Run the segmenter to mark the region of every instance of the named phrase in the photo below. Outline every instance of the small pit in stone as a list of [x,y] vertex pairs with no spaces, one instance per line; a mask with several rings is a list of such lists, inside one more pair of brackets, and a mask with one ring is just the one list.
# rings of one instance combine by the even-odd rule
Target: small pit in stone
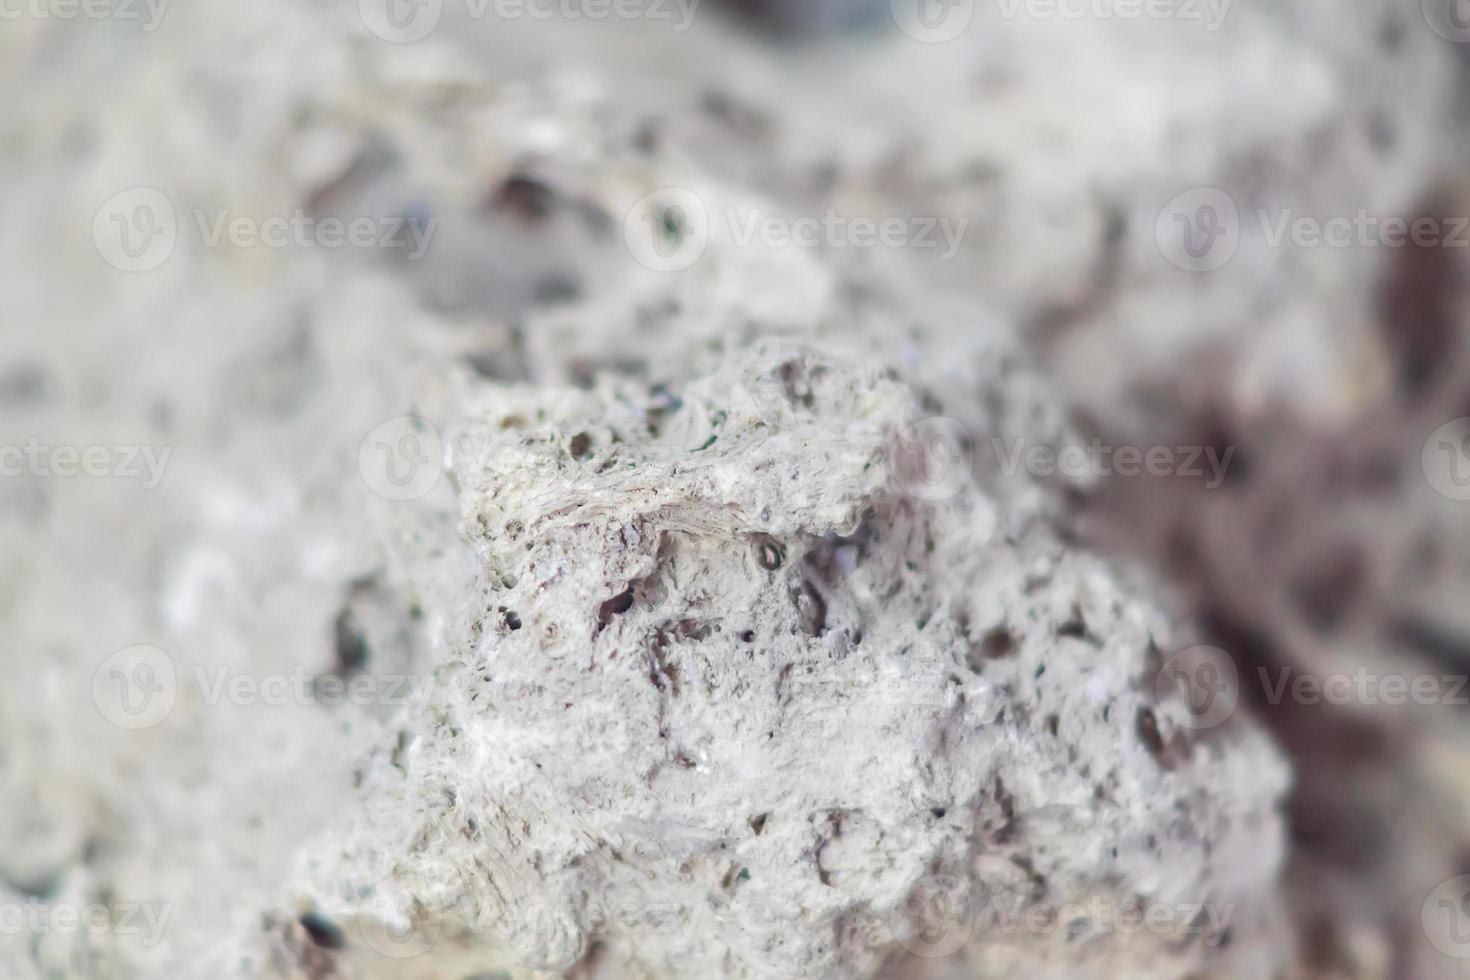
[[574,459],[580,460],[584,459],[589,455],[591,447],[591,438],[589,434],[584,431],[573,436],[569,445],[569,452]]
[[338,676],[347,677],[353,675],[365,667],[369,658],[369,652],[367,642],[351,609],[345,607],[339,614],[334,623],[335,669]]
[[967,656],[968,665],[972,671],[979,673],[985,661],[1000,660],[1014,655],[1017,649],[1016,639],[1009,629],[1004,626],[1000,626],[987,631],[980,641],[972,644]]
[[754,542],[757,561],[761,568],[770,571],[778,570],[784,562],[784,553],[778,543],[771,537],[764,535],[758,535]]
[[597,629],[599,633],[610,623],[613,616],[627,612],[633,606],[634,594],[631,586],[622,592],[604,601],[599,608],[597,618]]
[[1135,729],[1140,740],[1152,756],[1166,769],[1173,768],[1166,745],[1159,728],[1157,718],[1153,711],[1146,706],[1140,708],[1136,716]]
[[810,582],[802,582],[800,586],[794,590],[792,598],[802,632],[813,637],[822,635],[827,630],[827,605],[822,596]]
[[343,933],[335,923],[315,912],[306,912],[299,918],[299,922],[314,945],[331,950],[342,949],[345,945]]
[[527,223],[541,222],[551,216],[556,200],[556,193],[550,186],[535,177],[525,174],[512,174],[490,193],[485,203],[487,210],[501,211]]

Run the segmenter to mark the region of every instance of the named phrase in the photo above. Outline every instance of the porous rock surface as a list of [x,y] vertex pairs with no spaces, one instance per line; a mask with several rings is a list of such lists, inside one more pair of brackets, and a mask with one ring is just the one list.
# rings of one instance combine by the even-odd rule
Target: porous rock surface
[[[403,963],[372,939],[395,928],[435,955],[475,964],[602,976],[866,976],[905,952],[948,956],[976,939],[974,958],[995,974],[1181,976],[1217,960],[1225,927],[1250,936],[1267,910],[1281,842],[1274,806],[1286,773],[1259,736],[1234,729],[1199,741],[1176,721],[1183,706],[1154,692],[1166,623],[1100,563],[1065,549],[1042,522],[1018,520],[973,484],[946,501],[917,500],[899,432],[922,412],[911,391],[878,365],[799,343],[770,340],[712,357],[682,385],[656,389],[610,375],[584,389],[495,386],[472,394],[448,445],[466,536],[480,560],[472,595],[428,699],[369,768],[359,815],[304,850],[296,905],[351,927],[348,960],[365,976],[394,976]],[[1072,921],[1026,935],[996,919],[1000,911],[1091,900],[1187,908],[1196,918],[1165,934],[1118,935],[1113,921]],[[314,953],[310,940],[287,928],[285,960]]]
[[[1375,25],[1243,2],[1215,39],[1143,25],[987,23],[947,48],[890,35],[815,54],[769,50],[704,17],[687,36],[614,40],[614,24],[563,36],[529,21],[394,47],[368,35],[350,5],[262,3],[179,5],[150,39],[23,21],[0,37],[6,71],[32,72],[35,96],[7,109],[5,169],[27,188],[3,202],[7,352],[43,380],[6,386],[7,445],[28,438],[174,447],[160,486],[24,478],[3,485],[6,551],[27,557],[0,579],[14,683],[0,690],[0,884],[5,900],[148,902],[173,914],[158,944],[123,936],[0,935],[5,976],[471,977],[497,971],[667,976],[918,975],[1112,976],[1269,975],[1283,766],[1245,720],[1192,737],[1178,702],[1155,691],[1160,658],[1187,642],[1122,574],[1070,545],[1054,488],[998,471],[990,439],[1054,447],[1066,439],[1059,399],[1024,368],[1010,324],[1100,320],[1058,372],[1091,404],[1105,402],[1164,335],[1195,335],[1198,280],[1162,264],[1149,232],[1158,199],[1229,173],[1276,175],[1254,152],[1284,132],[1327,128],[1359,154],[1366,94],[1338,83],[1366,60]],[[694,187],[710,210],[964,214],[975,218],[962,261],[736,246],[714,232],[706,256],[676,276],[636,267],[618,232],[635,201],[666,187]],[[128,643],[157,643],[185,679],[221,668],[245,677],[330,673],[338,622],[362,632],[369,675],[406,674],[420,684],[407,706],[207,703],[188,685],[158,728],[126,733],[99,716],[89,687],[100,663]],[[305,248],[205,248],[191,212],[399,214],[428,202],[440,224],[422,262]],[[448,447],[446,479],[415,504],[375,499],[354,458],[366,432],[406,412],[431,419]],[[107,268],[87,233],[101,203],[135,185],[170,193],[184,230],[173,258],[146,275]],[[1014,926],[997,913],[1092,899],[1232,909],[1228,944],[1207,916],[1182,936]],[[949,414],[974,436],[974,480],[941,500],[922,490],[906,425]],[[1373,90],[1401,118],[1432,116],[1448,57],[1399,13],[1403,78]],[[1439,157],[1423,123],[1405,122],[1386,195],[1397,201]],[[1240,261],[1222,286],[1242,307],[1277,298],[1277,273]],[[1106,279],[1115,214],[1128,215],[1139,264]],[[1260,65],[1287,66],[1309,81],[1286,100]],[[1143,92],[1163,93],[1159,114],[1123,112]],[[1095,354],[1125,331],[1127,356]],[[75,70],[105,64],[106,85]]]

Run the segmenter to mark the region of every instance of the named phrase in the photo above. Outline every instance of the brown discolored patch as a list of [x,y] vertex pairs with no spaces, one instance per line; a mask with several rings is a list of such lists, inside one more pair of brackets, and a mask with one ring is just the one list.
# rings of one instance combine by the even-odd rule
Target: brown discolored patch
[[569,444],[569,452],[574,459],[580,460],[584,459],[589,455],[591,448],[591,436],[585,432],[580,432],[572,437]]
[[597,632],[601,632],[611,621],[613,617],[627,612],[632,607],[634,599],[634,588],[630,586],[622,592],[604,601],[599,607],[597,615]]

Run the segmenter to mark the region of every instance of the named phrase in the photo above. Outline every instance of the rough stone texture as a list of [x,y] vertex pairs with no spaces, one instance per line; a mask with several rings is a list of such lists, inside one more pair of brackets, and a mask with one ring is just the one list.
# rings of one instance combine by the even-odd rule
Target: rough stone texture
[[[1002,511],[975,487],[939,504],[903,494],[905,454],[891,452],[898,431],[921,411],[910,392],[879,367],[789,342],[761,342],[717,357],[685,384],[657,389],[607,375],[591,390],[494,387],[473,397],[451,445],[466,534],[482,563],[470,616],[436,674],[434,695],[364,782],[367,817],[306,848],[310,899],[327,918],[348,921],[382,879],[433,883],[422,928],[502,936],[528,965],[609,976],[860,976],[906,948],[958,950],[963,929],[985,942],[975,957],[996,975],[1041,976],[1048,961],[1139,976],[1182,976],[1211,961],[1226,927],[1257,934],[1280,851],[1274,803],[1286,776],[1261,739],[1236,732],[1199,741],[1177,723],[1181,704],[1153,702],[1165,622],[1095,561],[1067,552],[1043,526]],[[1170,937],[1107,937],[1109,921],[1066,923],[1053,933],[996,943],[995,909],[1101,900],[1218,908],[1224,921],[1200,921]],[[975,908],[941,923],[941,937],[911,935],[903,909],[935,889],[964,889]]]
[[[1450,154],[1438,125],[1456,77],[1452,52],[1424,33],[1413,4],[1239,3],[1215,36],[1180,25],[979,21],[962,42],[926,47],[888,32],[774,50],[701,17],[687,35],[631,24],[446,24],[426,43],[393,47],[367,35],[351,5],[262,3],[179,5],[148,38],[117,25],[16,22],[0,33],[0,77],[29,85],[4,111],[0,233],[3,441],[172,447],[164,481],[5,479],[0,519],[0,604],[10,682],[0,692],[0,902],[142,902],[171,911],[162,937],[0,934],[4,977],[458,976],[578,963],[583,973],[954,976],[1185,976],[1207,964],[1224,976],[1265,976],[1281,956],[1271,879],[1280,858],[1281,763],[1246,723],[1190,740],[1176,700],[1153,703],[1158,656],[1188,642],[1146,599],[1154,590],[1076,548],[1061,488],[1002,473],[988,441],[1067,444],[1063,399],[1096,409],[1178,371],[1198,342],[1223,338],[1256,370],[1226,380],[1249,392],[1305,363],[1305,400],[1336,406],[1359,358],[1336,331],[1363,337],[1364,263],[1248,250],[1208,283],[1161,264],[1151,233],[1158,203],[1200,182],[1243,189],[1240,203],[1409,202]],[[643,196],[671,186],[695,188],[709,210],[971,214],[962,257],[740,247],[716,228],[705,259],[676,277],[644,270],[626,255],[620,225]],[[422,261],[310,249],[206,249],[191,231],[161,269],[127,276],[101,264],[87,232],[102,201],[135,184],[167,189],[187,226],[194,207],[258,214],[432,214],[440,224]],[[1177,943],[1005,930],[993,910],[1094,898],[1234,906],[1229,947],[1204,930]],[[358,447],[379,422],[412,412],[438,425],[450,455],[446,477],[417,503],[375,498],[359,473]],[[936,503],[905,495],[889,473],[896,436],[915,416],[950,414],[975,436],[974,483]],[[124,732],[97,713],[90,685],[113,651],[141,642],[164,650],[182,682],[168,719],[148,731]],[[236,676],[392,676],[421,682],[409,704],[239,704],[206,698],[195,672]],[[971,930],[986,942],[960,955],[881,962],[889,953],[932,952]],[[1459,729],[1449,726],[1429,765],[1452,783]],[[1130,398],[1104,420],[1120,432],[1155,424]],[[1037,378],[1014,335],[1037,342],[1063,394]],[[1304,351],[1282,343],[1318,308]],[[1373,147],[1383,116],[1398,121],[1391,149]]]

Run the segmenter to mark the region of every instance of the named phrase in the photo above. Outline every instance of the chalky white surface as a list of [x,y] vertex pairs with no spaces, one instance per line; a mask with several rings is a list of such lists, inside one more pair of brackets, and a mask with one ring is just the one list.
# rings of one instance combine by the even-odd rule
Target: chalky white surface
[[[1373,32],[1312,8],[1238,3],[1220,33],[1197,35],[1186,25],[999,22],[944,47],[877,34],[796,54],[772,53],[703,15],[687,34],[610,24],[628,45],[576,25],[446,26],[423,44],[393,47],[366,33],[351,6],[180,4],[146,37],[122,24],[17,22],[0,37],[0,73],[27,78],[30,97],[6,108],[3,173],[20,192],[0,202],[1,317],[9,357],[44,368],[46,394],[0,415],[5,442],[171,448],[161,482],[18,477],[3,482],[5,566],[0,597],[11,681],[0,692],[0,886],[9,901],[140,903],[168,916],[159,934],[0,934],[6,977],[261,976],[326,968],[293,921],[310,904],[348,929],[339,973],[375,977],[572,966],[616,976],[863,975],[902,951],[904,909],[942,885],[978,902],[1116,900],[1234,906],[1232,952],[1268,961],[1283,767],[1244,724],[1178,746],[1178,706],[1152,705],[1172,770],[1138,736],[1161,651],[1181,642],[1136,587],[1060,542],[1051,490],[1001,475],[989,439],[1063,444],[1060,404],[1025,365],[1009,333],[1088,291],[1109,209],[1125,212],[1140,255],[1100,314],[1132,357],[1194,330],[1177,312],[1198,284],[1157,258],[1149,208],[1190,186],[1224,181],[1285,132],[1356,133],[1365,84],[1348,84]],[[668,186],[693,188],[717,217],[727,208],[971,215],[960,257],[743,247],[719,235],[686,273],[660,275],[630,260],[620,230],[637,200]],[[192,211],[285,214],[384,145],[392,162],[333,202],[344,213],[399,213],[424,205],[440,222],[422,261],[308,248],[204,248]],[[999,934],[977,916],[975,950],[903,968],[977,966],[1021,976],[1186,976],[1216,952],[1199,933],[1177,946],[1144,934],[1069,944],[1061,932]],[[239,703],[211,693],[218,678],[311,678],[331,668],[334,621],[350,602],[363,624],[374,673],[416,681],[410,704]],[[1402,181],[1380,185],[1395,207],[1441,157],[1428,131],[1450,57],[1408,21],[1402,69],[1375,90],[1402,120]],[[101,262],[89,234],[102,202],[137,185],[168,193],[182,221],[176,252],[152,272],[125,274]],[[413,413],[437,426],[447,453],[444,477],[419,501],[384,501],[362,477],[358,448],[378,424]],[[924,501],[891,472],[895,438],[912,420],[952,415],[976,437],[975,480],[949,498]],[[93,678],[115,652],[142,643],[163,650],[178,682],[167,717],[142,732],[118,728],[93,703]],[[558,191],[553,215],[529,228],[480,207],[504,176],[528,168]],[[754,137],[698,110],[701,90],[733,79],[759,119]],[[1124,385],[1106,356],[1062,354],[1081,399]],[[1278,274],[1242,256],[1214,289],[1270,298]],[[418,956],[395,956],[427,934],[374,931],[416,899],[436,941]],[[1015,636],[1014,655],[972,664],[973,645],[1001,625]],[[538,305],[534,285],[563,277],[581,290],[569,305]],[[598,609],[633,582],[634,604],[598,631]],[[784,554],[775,571],[755,564],[762,543]],[[810,587],[826,607],[825,629],[813,628]],[[635,137],[650,119],[661,135],[650,152]],[[570,440],[585,431],[592,455],[572,460]]]

